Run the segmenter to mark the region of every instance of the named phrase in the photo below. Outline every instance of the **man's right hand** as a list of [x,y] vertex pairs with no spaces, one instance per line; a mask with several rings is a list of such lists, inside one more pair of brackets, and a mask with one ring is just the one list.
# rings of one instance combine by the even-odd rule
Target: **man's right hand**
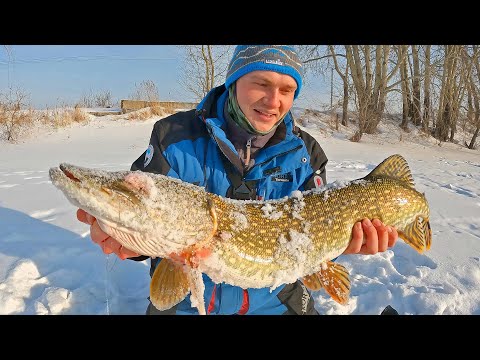
[[90,234],[92,241],[100,246],[105,254],[115,253],[119,258],[123,260],[127,258],[141,256],[134,252],[123,247],[118,241],[111,237],[102,230],[98,224],[95,217],[85,211],[81,209],[77,209],[77,219],[82,222],[86,224],[90,225]]

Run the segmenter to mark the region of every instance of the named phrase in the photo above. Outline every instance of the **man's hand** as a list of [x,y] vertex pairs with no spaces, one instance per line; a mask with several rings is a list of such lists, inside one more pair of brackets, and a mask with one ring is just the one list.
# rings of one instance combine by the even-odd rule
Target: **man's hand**
[[82,222],[86,224],[90,225],[90,234],[92,241],[100,246],[105,254],[115,253],[119,258],[123,260],[130,257],[136,257],[140,255],[123,247],[118,241],[114,239],[104,232],[101,229],[97,222],[95,217],[81,209],[77,209],[77,219]]
[[394,246],[398,236],[397,230],[393,227],[384,225],[379,219],[373,219],[371,222],[367,217],[360,222],[355,223],[352,230],[352,238],[347,248],[342,254],[355,254],[372,255],[378,252],[384,252],[389,248]]

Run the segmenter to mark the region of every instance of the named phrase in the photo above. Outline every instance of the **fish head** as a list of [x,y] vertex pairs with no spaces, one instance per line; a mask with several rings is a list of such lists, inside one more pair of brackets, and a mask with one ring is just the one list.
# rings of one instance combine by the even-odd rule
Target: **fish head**
[[[197,194],[203,194],[192,184],[182,186],[181,181],[167,176],[139,171],[108,171],[83,167],[62,163],[58,167],[49,169],[49,175],[53,185],[60,189],[69,201],[75,206],[84,210],[96,218],[101,229],[129,249],[143,255],[159,257],[182,253],[186,248],[208,237],[212,232],[214,220],[210,214],[207,201],[203,201],[203,206],[192,207],[192,203],[199,202],[192,198]],[[186,189],[192,190],[190,194]]]
[[111,172],[63,163],[56,168],[49,169],[49,175],[53,185],[60,189],[72,204],[87,211],[94,216],[111,220],[117,219],[121,213],[123,220],[137,216],[145,211],[145,203],[153,197],[156,197],[159,190],[155,185],[152,178],[141,172],[133,172],[125,171]]

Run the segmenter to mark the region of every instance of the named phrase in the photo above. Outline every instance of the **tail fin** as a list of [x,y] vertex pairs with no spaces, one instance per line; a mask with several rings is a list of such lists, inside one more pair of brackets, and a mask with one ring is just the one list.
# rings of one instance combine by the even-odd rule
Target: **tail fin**
[[411,246],[420,253],[426,250],[430,249],[432,237],[431,229],[429,219],[419,216],[418,215],[412,223],[405,227],[404,231],[398,231],[399,235],[405,242]]

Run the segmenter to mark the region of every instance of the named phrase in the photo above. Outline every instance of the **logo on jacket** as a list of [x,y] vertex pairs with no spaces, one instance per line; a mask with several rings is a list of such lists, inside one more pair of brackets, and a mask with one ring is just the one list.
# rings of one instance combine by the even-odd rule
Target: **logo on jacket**
[[154,149],[152,145],[150,144],[147,149],[145,155],[144,163],[144,167],[146,167],[151,161],[153,157],[154,151]]
[[272,181],[277,182],[292,182],[293,180],[293,175],[290,173],[286,173],[288,174],[281,174],[273,176],[271,177]]
[[315,188],[319,189],[320,188],[322,187],[323,183],[322,179],[319,175],[315,175],[314,178],[314,182]]

